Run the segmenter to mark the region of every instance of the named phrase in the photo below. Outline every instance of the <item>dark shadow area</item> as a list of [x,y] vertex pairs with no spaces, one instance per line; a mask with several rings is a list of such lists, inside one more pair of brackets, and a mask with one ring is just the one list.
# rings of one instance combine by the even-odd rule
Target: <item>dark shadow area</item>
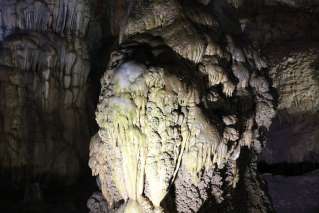
[[[80,176],[74,184],[66,186],[64,185],[62,177],[60,181],[58,181],[49,183],[37,182],[36,181],[19,185],[3,184],[0,185],[0,212],[5,213],[41,213],[45,212],[50,213],[87,213],[88,211],[86,203],[92,192],[97,190],[95,179],[87,170],[87,173]],[[3,183],[8,183],[5,179],[0,182]]]
[[[267,144],[259,158],[259,161],[270,165],[284,165],[288,164],[303,165],[311,165],[312,161],[315,164],[319,162],[317,141],[319,137],[318,129],[319,125],[318,118],[318,114],[313,112],[292,114],[285,110],[279,110],[272,124],[269,133],[267,134],[268,140]],[[276,166],[277,168],[282,166]]]
[[319,163],[311,162],[290,163],[283,163],[269,164],[265,162],[259,162],[258,165],[258,172],[262,174],[267,173],[269,173],[273,175],[290,176],[296,176],[303,175],[305,174],[319,169]]

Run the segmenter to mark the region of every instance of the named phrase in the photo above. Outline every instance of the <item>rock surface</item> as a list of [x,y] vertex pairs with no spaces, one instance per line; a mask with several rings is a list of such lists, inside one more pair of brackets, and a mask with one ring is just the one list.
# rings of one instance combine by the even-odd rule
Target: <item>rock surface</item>
[[318,170],[301,176],[289,177],[281,176],[263,175],[268,184],[269,193],[272,198],[273,204],[278,213],[317,213],[319,210],[319,206],[318,201],[319,197],[319,175]]
[[[102,193],[111,209],[117,212],[196,212],[214,209],[219,212],[231,212],[236,210],[239,203],[247,203],[243,212],[270,212],[271,209],[255,171],[256,156],[261,150],[264,144],[263,135],[270,126],[274,113],[273,101],[267,76],[266,64],[241,36],[237,22],[225,15],[222,9],[227,7],[224,2],[218,1],[207,7],[193,1],[162,1],[153,2],[141,1],[133,5],[126,24],[119,34],[120,46],[112,52],[109,65],[101,80],[102,87],[96,115],[100,129],[97,135],[91,140],[89,165],[93,175],[98,176]],[[249,196],[248,202],[244,197],[237,204],[233,197],[238,183]],[[241,159],[243,148],[248,154],[245,160]]]
[[88,48],[84,37],[88,29],[88,24],[90,17],[89,1],[81,0],[72,0],[44,1],[32,0],[28,1],[2,0],[0,4],[0,40],[1,44],[0,51],[0,92],[1,96],[0,109],[0,159],[1,177],[12,184],[20,184],[36,182],[46,183],[53,181],[68,184],[74,182],[86,169],[86,164],[88,152],[88,143],[90,136],[90,130],[87,106],[87,80],[90,69]]
[[279,1],[257,1],[243,0],[237,10],[241,22],[242,28],[245,33],[253,43],[255,47],[261,51],[266,57],[270,68],[270,75],[273,86],[276,90],[278,101],[278,112],[276,117],[270,130],[270,139],[260,159],[270,164],[275,163],[284,163],[317,162],[318,144],[318,100],[317,96],[319,87],[318,75],[319,71],[318,44],[318,39],[319,13],[317,1],[295,1],[291,0]]
[[319,92],[319,47],[317,42],[313,42],[308,44],[302,43],[296,43],[293,47],[289,44],[267,50],[271,65],[270,75],[273,80],[273,86],[277,89],[278,95],[278,115],[271,128],[270,135],[270,141],[264,151],[262,159],[270,163],[291,162],[291,163],[304,162],[318,162],[319,145],[318,141],[319,137],[319,133],[318,129],[319,125],[318,120],[319,116],[318,112],[319,106],[318,96]]
[[273,174],[297,175],[299,176],[278,176],[264,175],[274,207],[278,213],[295,212],[318,212],[318,198],[317,171],[310,174],[303,173],[318,168],[318,114],[318,92],[319,85],[318,76],[319,72],[318,43],[318,20],[319,15],[318,8],[318,1],[295,1],[291,0],[279,1],[253,1],[245,0],[239,7],[238,12],[244,32],[258,49],[266,56],[270,69],[270,76],[277,93],[278,103],[278,111],[270,129],[269,140],[260,157],[261,163],[260,167],[263,172],[273,172]]
[[[8,187],[9,191],[18,188],[20,194],[27,204],[10,201],[16,208],[0,210],[4,212],[75,212],[84,211],[85,199],[81,199],[81,210],[78,201],[63,200],[61,206],[47,200],[45,190],[49,183],[56,183],[63,188],[77,180],[87,168],[89,139],[97,128],[93,118],[99,93],[100,97],[96,117],[101,130],[92,140],[90,149],[90,166],[102,192],[94,193],[87,203],[91,213],[135,210],[148,212],[165,210],[183,212],[206,212],[212,209],[217,212],[266,212],[272,210],[264,190],[264,183],[256,174],[258,153],[263,149],[261,160],[270,165],[319,163],[319,116],[318,112],[319,76],[318,40],[319,32],[319,2],[314,0],[206,0],[190,1],[164,0],[154,1],[138,0],[134,1],[122,0],[0,0],[0,189]],[[305,212],[319,211],[315,201],[317,173],[304,175],[300,179],[293,177],[265,176],[277,212],[302,212],[300,200],[310,208],[303,207]],[[277,89],[278,113],[271,126],[271,119],[274,115],[272,86]],[[270,126],[270,139],[265,149],[265,133]],[[259,56],[260,52],[267,56],[270,74],[263,58]],[[0,201],[7,201],[9,194],[3,191]],[[297,187],[300,193],[287,194],[292,187]],[[112,56],[108,59],[109,45],[113,41]],[[99,80],[101,76],[101,93]]]

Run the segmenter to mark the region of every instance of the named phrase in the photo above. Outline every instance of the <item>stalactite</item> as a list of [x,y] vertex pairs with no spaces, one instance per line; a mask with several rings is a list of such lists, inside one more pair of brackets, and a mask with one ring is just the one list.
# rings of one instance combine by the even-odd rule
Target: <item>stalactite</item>
[[[152,2],[140,1],[132,8],[120,47],[112,52],[108,68],[101,79],[102,89],[96,114],[96,119],[100,127],[98,134],[101,139],[92,138],[89,164],[94,175],[99,177],[103,194],[111,208],[122,199],[124,204],[116,212],[154,212],[173,211],[163,205],[165,198],[175,196],[174,206],[178,212],[198,212],[208,200],[219,204],[228,201],[240,180],[239,161],[242,147],[246,146],[252,150],[259,150],[261,145],[259,137],[263,127],[268,128],[274,113],[272,101],[267,80],[256,68],[260,62],[251,52],[250,48],[244,44],[238,45],[239,38],[224,33],[215,18],[207,12],[205,7],[199,3],[187,1],[182,5],[177,1],[160,0]],[[241,106],[251,106],[244,110]],[[213,32],[220,36],[212,36]],[[170,192],[173,187],[176,192]],[[109,158],[105,153],[110,153]]]
[[3,88],[3,93],[0,110],[0,116],[4,118],[4,131],[1,130],[0,157],[0,167],[8,171],[8,175],[14,177],[12,183],[24,188],[23,183],[37,181],[41,183],[45,180],[49,182],[63,177],[66,185],[75,182],[79,174],[84,170],[87,148],[86,144],[90,137],[86,103],[87,81],[90,69],[88,47],[84,37],[88,29],[88,24],[90,17],[90,9],[89,2],[84,0],[60,0],[56,1],[44,0],[30,0],[26,1],[14,0],[1,0],[0,5],[0,66],[6,70],[5,72],[8,79],[0,82]]

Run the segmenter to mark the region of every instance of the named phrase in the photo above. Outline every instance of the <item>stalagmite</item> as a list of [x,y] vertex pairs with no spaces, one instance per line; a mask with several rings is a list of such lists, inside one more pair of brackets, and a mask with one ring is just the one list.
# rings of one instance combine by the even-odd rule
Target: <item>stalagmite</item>
[[[90,150],[90,166],[93,174],[99,177],[102,192],[110,208],[118,212],[198,212],[207,201],[220,206],[223,202],[232,202],[230,198],[240,180],[239,160],[243,146],[253,149],[255,145],[259,147],[259,133],[265,130],[261,126],[268,127],[274,114],[272,102],[264,97],[269,97],[269,85],[266,79],[248,62],[253,57],[245,55],[249,47],[235,45],[235,35],[225,35],[219,22],[203,4],[192,1],[186,1],[182,4],[177,1],[160,0],[152,2],[140,1],[133,6],[126,25],[120,34],[124,35],[120,45],[111,55],[108,67],[101,79],[102,88],[96,113],[96,119],[100,128],[98,134],[92,138]],[[213,32],[220,36],[213,36]]]

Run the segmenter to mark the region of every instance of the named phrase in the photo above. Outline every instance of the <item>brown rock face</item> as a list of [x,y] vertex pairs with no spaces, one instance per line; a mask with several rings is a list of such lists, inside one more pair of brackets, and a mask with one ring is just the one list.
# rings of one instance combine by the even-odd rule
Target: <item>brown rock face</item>
[[[274,121],[270,131],[270,140],[265,149],[261,159],[269,163],[288,163],[317,162],[318,145],[317,141],[318,137],[318,97],[317,99],[318,89],[318,29],[319,23],[318,2],[314,1],[258,1],[252,2],[248,0],[243,2],[242,6],[238,10],[238,14],[241,19],[242,27],[245,33],[253,42],[256,47],[262,50],[263,54],[267,56],[267,60],[270,68],[270,75],[273,85],[276,90],[278,97],[278,110],[277,117]],[[250,3],[253,7],[244,7]]]
[[277,92],[278,104],[278,111],[270,129],[269,140],[260,157],[261,164],[261,171],[268,173],[264,175],[275,209],[278,213],[293,212],[317,213],[319,206],[317,201],[318,189],[316,182],[318,175],[318,161],[318,88],[319,84],[318,80],[318,21],[319,14],[318,1],[296,1],[292,0],[256,1],[244,0],[238,9],[238,13],[245,33],[253,42],[267,57],[270,70],[270,77]]
[[73,182],[86,165],[88,141],[90,136],[87,113],[86,101],[87,79],[90,67],[87,47],[84,37],[87,30],[90,17],[89,2],[76,0],[40,1],[35,0],[27,1],[20,1],[2,0],[0,4],[0,39],[1,43],[0,52],[0,92],[1,96],[0,111],[0,159],[1,175],[8,176],[15,183],[34,181],[38,182],[59,180],[68,183]]
[[307,44],[303,43],[295,43],[293,47],[284,45],[273,49],[268,49],[269,60],[272,61],[270,75],[273,80],[273,86],[277,89],[278,95],[278,115],[271,130],[271,141],[264,151],[263,160],[273,163],[288,162],[294,163],[303,162],[318,162],[316,155],[318,152],[318,110],[319,102],[317,97],[319,93],[318,68],[318,55],[319,51],[317,42],[312,42]]

